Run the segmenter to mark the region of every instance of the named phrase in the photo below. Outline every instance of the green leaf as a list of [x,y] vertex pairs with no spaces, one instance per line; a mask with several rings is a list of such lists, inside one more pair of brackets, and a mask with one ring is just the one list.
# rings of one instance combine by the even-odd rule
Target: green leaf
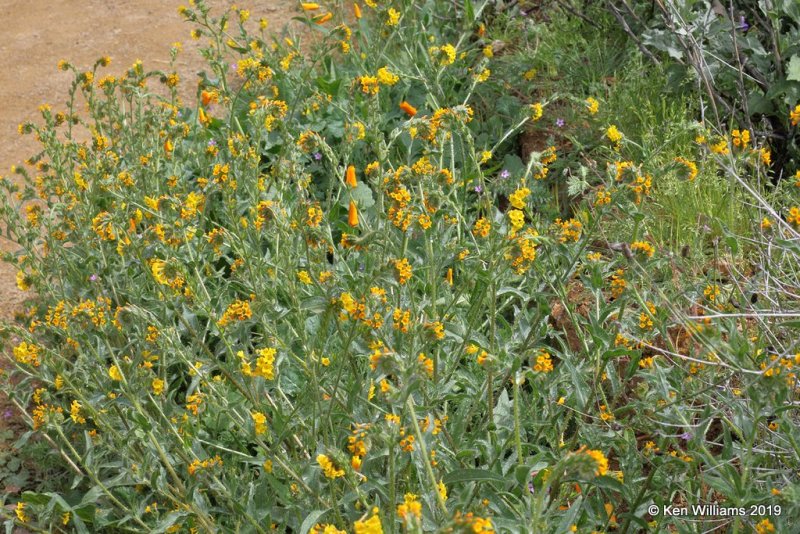
[[786,79],[793,81],[800,81],[800,57],[796,54],[791,57],[787,66],[786,73],[787,71]]
[[316,84],[322,91],[331,96],[335,96],[338,92],[341,85],[341,80],[327,79],[319,76],[316,80]]
[[494,413],[494,423],[497,428],[504,428],[508,430],[513,429],[513,417],[512,413],[513,405],[508,395],[508,391],[504,389],[499,396],[496,403]]
[[505,286],[500,288],[497,292],[497,297],[510,293],[520,298],[523,302],[527,302],[529,299],[529,295],[526,293],[516,288],[508,286]]
[[792,20],[797,21],[800,17],[800,7],[796,0],[782,0],[782,4],[780,9]]
[[774,242],[776,246],[782,247],[787,249],[797,254],[800,254],[800,244],[795,241],[780,239],[776,239]]
[[714,489],[722,494],[726,495],[730,495],[735,493],[733,486],[728,481],[721,477],[707,475],[702,477],[705,482]]
[[753,92],[748,97],[748,109],[751,114],[770,114],[775,109],[772,101],[766,98],[759,92]]
[[616,478],[609,476],[603,476],[596,478],[594,482],[596,486],[602,488],[623,494],[624,488],[623,484],[619,482]]
[[316,314],[322,313],[326,310],[329,305],[329,301],[324,297],[316,296],[305,299],[301,304],[301,309],[310,311]]
[[34,433],[31,431],[27,431],[19,437],[19,439],[14,443],[13,448],[16,449],[20,449],[25,446],[30,438]]
[[103,482],[102,485],[97,485],[92,488],[84,495],[80,505],[92,504],[97,502],[101,495],[103,495],[106,489],[109,489],[126,484],[122,481],[128,477],[128,472],[122,472],[116,476]]
[[476,457],[480,452],[475,449],[463,449],[458,452],[455,456],[457,460],[462,460],[466,458],[472,458]]
[[517,483],[521,486],[526,484],[530,475],[531,471],[530,466],[526,465],[520,465],[515,468],[514,473],[514,477]]
[[558,527],[555,531],[558,532],[569,532],[571,525],[578,523],[577,518],[578,513],[582,511],[582,495],[579,495],[569,508],[567,512],[564,515]]
[[20,458],[16,457],[12,457],[9,461],[6,466],[6,469],[9,471],[14,472],[18,471],[21,464]]
[[786,94],[791,92],[792,87],[796,85],[796,84],[789,80],[779,79],[775,83],[771,84],[765,96],[769,99],[777,99]]
[[343,121],[337,120],[329,120],[325,126],[325,130],[333,137],[337,139],[342,139],[345,133]]
[[495,482],[504,484],[508,481],[505,477],[490,471],[482,469],[458,469],[446,474],[443,478],[443,482],[446,484],[462,483],[467,482],[480,481]]
[[515,154],[506,154],[503,160],[503,168],[509,171],[511,174],[523,172],[525,169],[525,165],[519,156]]
[[583,193],[591,186],[588,182],[582,179],[575,175],[570,175],[567,180],[567,192],[570,197],[574,197]]
[[467,27],[471,26],[475,22],[475,17],[474,8],[471,0],[465,0],[464,4],[465,14],[465,19]]
[[175,524],[177,520],[188,515],[188,513],[184,511],[179,512],[171,512],[162,520],[156,525],[155,529],[150,532],[157,533],[162,533]]
[[44,506],[49,502],[51,498],[48,494],[25,491],[22,495],[22,499],[21,500],[25,503],[31,504],[37,506]]
[[738,239],[736,237],[730,236],[725,237],[725,241],[729,248],[733,254],[737,254],[739,249],[738,243]]
[[308,515],[303,522],[300,527],[300,534],[307,534],[313,526],[317,523],[319,518],[323,516],[329,510],[315,510]]
[[[371,190],[364,182],[360,182],[357,187],[350,191],[350,199],[355,200],[360,210],[361,209],[368,208],[374,205],[375,201]],[[345,197],[343,200],[345,206],[349,205],[349,200]]]

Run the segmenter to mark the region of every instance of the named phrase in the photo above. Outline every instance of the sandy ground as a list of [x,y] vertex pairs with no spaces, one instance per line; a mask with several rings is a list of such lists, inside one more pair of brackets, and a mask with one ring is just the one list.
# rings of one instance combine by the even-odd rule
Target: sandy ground
[[[0,0],[0,133],[0,176],[8,176],[11,165],[20,164],[38,150],[34,136],[20,136],[17,131],[18,123],[41,120],[37,107],[46,102],[56,111],[64,110],[72,74],[57,70],[58,60],[65,59],[80,69],[89,69],[100,56],[111,56],[112,64],[103,71],[113,76],[123,72],[135,61],[141,58],[146,68],[160,69],[168,66],[170,46],[176,41],[184,44],[176,64],[181,81],[183,99],[195,98],[196,74],[204,62],[197,52],[199,43],[190,38],[191,25],[176,13],[178,6],[189,1],[167,0]],[[262,17],[267,19],[271,30],[278,31],[296,15],[297,3],[286,0],[239,0],[236,5],[250,11],[253,23]],[[17,289],[14,268],[0,261],[0,322],[12,319],[22,308],[26,294]],[[0,429],[15,425],[14,417],[9,417],[8,404],[0,391]],[[235,3],[229,0],[206,0],[217,13]],[[15,251],[14,244],[0,237],[0,251]]]

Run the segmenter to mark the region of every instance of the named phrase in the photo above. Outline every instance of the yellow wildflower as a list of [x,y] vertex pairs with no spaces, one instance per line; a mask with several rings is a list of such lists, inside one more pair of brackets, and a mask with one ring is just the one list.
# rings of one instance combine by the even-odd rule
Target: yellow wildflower
[[398,281],[402,285],[406,283],[412,276],[412,267],[407,258],[402,258],[402,259],[394,261],[394,264]]
[[252,312],[248,301],[236,300],[230,304],[217,323],[220,326],[226,326],[232,322],[237,321],[243,321],[251,318]]
[[518,189],[508,197],[511,204],[514,208],[521,210],[525,208],[526,204],[525,199],[530,195],[531,191],[526,187]]
[[408,521],[411,517],[415,517],[417,520],[421,519],[422,511],[422,505],[417,495],[410,493],[406,493],[404,497],[404,502],[397,506],[397,515],[404,521]]
[[787,217],[787,222],[796,226],[800,228],[800,207],[795,206],[790,208],[789,213]]
[[314,22],[319,25],[323,24],[329,21],[333,18],[333,13],[329,12],[328,13],[318,16],[314,18]]
[[674,160],[685,167],[688,173],[687,177],[689,181],[694,181],[698,173],[697,167],[695,163],[685,158],[681,157],[678,157]]
[[165,386],[165,381],[158,378],[154,378],[151,383],[152,390],[154,395],[160,395],[163,393]]
[[517,231],[523,227],[525,222],[525,218],[523,212],[518,209],[513,209],[508,212],[508,215],[513,231]]
[[70,407],[70,416],[73,421],[78,424],[85,424],[86,420],[81,414],[81,410],[82,406],[79,401],[73,400]]
[[322,469],[324,474],[326,478],[333,479],[338,478],[344,476],[345,472],[341,468],[337,467],[334,463],[326,454],[321,454],[316,457],[318,463]]
[[16,275],[16,284],[18,288],[22,291],[26,291],[30,289],[30,285],[28,277],[26,276],[24,272],[20,270]]
[[607,128],[606,133],[606,137],[613,143],[618,147],[624,135],[617,129],[616,125],[612,125]]
[[357,79],[360,84],[362,93],[369,95],[377,95],[380,89],[378,78],[373,76],[362,76]]
[[530,116],[532,121],[537,121],[542,118],[543,114],[543,107],[541,103],[535,103],[530,106]]
[[348,215],[348,225],[352,227],[357,227],[359,224],[358,212],[357,207],[355,201],[351,200],[349,204]]
[[387,67],[383,67],[378,70],[376,75],[378,83],[385,85],[391,86],[395,84],[399,81],[399,77],[391,72]]
[[768,518],[766,518],[761,521],[755,525],[755,530],[757,534],[768,534],[776,532],[775,528]]
[[475,223],[472,232],[474,236],[486,238],[491,230],[491,222],[484,217],[480,217]]
[[270,380],[274,379],[274,366],[275,356],[277,352],[275,348],[262,348],[257,351],[258,357],[256,361],[256,370],[252,373],[256,376],[260,376],[266,379]]
[[399,22],[400,17],[400,13],[393,8],[390,8],[387,13],[388,17],[386,23],[387,26],[396,26]]
[[595,476],[602,476],[606,474],[608,470],[608,461],[605,455],[601,451],[597,450],[588,450],[583,446],[579,452],[583,452],[591,458],[596,463]]
[[548,373],[553,371],[553,366],[551,357],[549,353],[545,351],[541,351],[537,357],[537,363],[533,367],[534,371],[544,373]]
[[750,140],[750,134],[749,130],[741,130],[736,129],[732,131],[732,142],[734,146],[744,148],[749,144]]
[[429,48],[429,53],[434,59],[438,58],[440,66],[448,66],[455,62],[456,56],[456,48],[450,44],[446,44],[440,47],[436,46]]
[[259,435],[266,433],[267,430],[266,417],[262,412],[254,411],[250,413],[254,423],[254,429],[256,434]]
[[[382,525],[378,514],[379,510],[376,506],[372,510],[372,516],[366,519],[365,518],[355,521],[353,526],[354,530],[354,534],[383,534]],[[369,4],[369,0],[364,0]]]
[[15,513],[17,518],[20,522],[25,523],[29,520],[28,516],[27,516],[24,511],[26,504],[20,501],[16,504]]
[[298,280],[302,283],[306,285],[309,285],[313,283],[311,278],[307,271],[303,270],[299,271],[298,270],[297,276]]
[[761,161],[765,166],[769,166],[771,163],[771,152],[767,147],[763,147],[759,149],[759,156]]
[[123,377],[117,365],[113,365],[108,368],[108,374],[111,379],[115,381],[121,381]]
[[800,104],[799,104],[792,110],[791,110],[789,115],[792,126],[797,126],[800,122]]
[[634,252],[639,252],[648,257],[649,258],[653,256],[654,252],[654,247],[650,243],[643,241],[637,241],[632,243],[630,248]]

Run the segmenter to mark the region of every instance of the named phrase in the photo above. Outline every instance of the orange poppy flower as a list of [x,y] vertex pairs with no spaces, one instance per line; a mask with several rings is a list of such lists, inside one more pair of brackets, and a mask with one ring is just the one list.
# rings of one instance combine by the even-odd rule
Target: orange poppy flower
[[216,102],[218,98],[216,93],[212,91],[204,90],[201,93],[201,99],[203,106],[208,106],[212,102]]
[[410,117],[414,117],[417,113],[417,109],[410,104],[406,101],[402,101],[399,106],[401,110],[405,112]]
[[352,227],[357,227],[359,223],[358,218],[358,212],[357,207],[355,201],[351,200],[349,205],[348,218],[348,224]]
[[349,187],[353,188],[357,187],[357,183],[355,167],[351,164],[346,171],[346,183]]
[[325,14],[314,18],[314,22],[319,25],[323,24],[329,21],[333,18],[333,13],[329,12]]

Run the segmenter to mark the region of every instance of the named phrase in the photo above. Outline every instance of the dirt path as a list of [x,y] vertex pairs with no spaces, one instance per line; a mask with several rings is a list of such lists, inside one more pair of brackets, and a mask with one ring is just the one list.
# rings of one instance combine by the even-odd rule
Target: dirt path
[[[117,76],[139,58],[147,68],[164,68],[168,65],[170,45],[175,42],[183,42],[183,51],[178,57],[177,66],[182,82],[182,97],[187,100],[195,95],[196,72],[202,67],[203,61],[197,51],[200,44],[189,37],[191,26],[176,13],[178,6],[189,1],[169,0],[1,0],[0,5],[0,18],[3,22],[0,32],[0,176],[8,176],[11,165],[19,165],[38,149],[34,136],[20,136],[17,131],[18,124],[30,120],[42,120],[37,107],[47,102],[56,111],[63,111],[73,74],[57,70],[58,60],[65,59],[80,69],[88,69],[100,56],[111,56],[112,62],[105,72]],[[285,0],[239,0],[238,7],[250,10],[253,22],[266,17],[272,30],[278,31],[297,14],[296,3]],[[0,261],[0,321],[9,320],[21,310],[26,294],[17,289],[14,268]],[[9,427],[18,427],[7,400],[0,391],[0,431]],[[233,0],[206,0],[216,14],[233,4]],[[0,236],[0,251],[14,251],[14,245]],[[4,487],[0,479],[0,491],[13,491],[17,488]],[[0,448],[7,445],[0,439]]]

